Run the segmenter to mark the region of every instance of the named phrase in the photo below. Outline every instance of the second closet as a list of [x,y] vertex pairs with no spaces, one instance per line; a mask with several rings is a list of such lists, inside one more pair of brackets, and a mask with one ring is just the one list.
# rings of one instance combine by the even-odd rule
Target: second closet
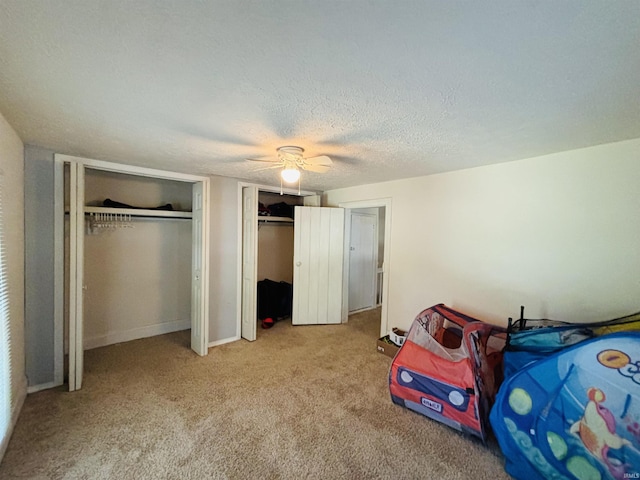
[[[303,197],[292,195],[282,195],[270,192],[258,191],[258,247],[257,270],[258,292],[258,332],[262,329],[264,318],[265,305],[275,299],[267,297],[278,293],[271,293],[272,288],[266,285],[269,281],[274,282],[285,282],[291,286],[293,282],[294,232],[294,211],[296,205],[303,205]],[[273,321],[290,322],[290,315],[280,319],[274,318]],[[283,290],[276,286],[270,285],[277,291]],[[276,303],[280,304],[284,301],[277,298]]]

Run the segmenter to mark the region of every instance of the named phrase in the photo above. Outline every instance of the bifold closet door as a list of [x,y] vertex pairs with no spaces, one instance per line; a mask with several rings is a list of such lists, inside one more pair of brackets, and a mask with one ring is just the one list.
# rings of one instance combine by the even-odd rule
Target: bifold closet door
[[192,188],[192,274],[191,297],[191,349],[201,356],[205,356],[208,352],[208,332],[206,319],[207,315],[206,309],[208,304],[204,297],[204,289],[207,284],[205,274],[205,254],[202,240],[207,238],[205,234],[205,220],[203,216],[204,205],[206,201],[205,186],[203,182],[195,182]]
[[68,377],[69,391],[81,390],[83,377],[83,320],[84,264],[84,238],[85,230],[84,207],[84,165],[76,162],[70,162],[70,229],[69,280],[69,373]]
[[242,229],[242,292],[241,335],[245,340],[255,341],[257,334],[257,253],[258,241],[257,237],[258,207],[258,191],[256,187],[243,187],[242,192],[243,196]]
[[292,323],[296,325],[321,324],[334,324],[341,323],[343,284],[344,230],[344,208],[306,207],[295,206],[293,306]]

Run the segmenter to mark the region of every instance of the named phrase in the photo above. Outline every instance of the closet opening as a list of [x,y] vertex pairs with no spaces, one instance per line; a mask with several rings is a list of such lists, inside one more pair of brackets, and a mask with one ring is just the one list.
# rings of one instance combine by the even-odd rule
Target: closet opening
[[56,254],[57,276],[65,286],[62,294],[60,322],[56,328],[64,329],[64,352],[68,352],[69,391],[81,389],[85,350],[173,332],[190,330],[190,347],[200,355],[206,355],[208,346],[208,216],[209,178],[56,155],[56,168],[61,171],[56,188],[57,198],[63,198],[64,211],[56,221],[64,225],[64,252]]
[[[238,336],[249,341],[255,341],[259,335],[276,332],[291,324],[296,317],[293,311],[296,295],[300,294],[302,283],[295,287],[294,280],[296,273],[294,263],[295,245],[296,235],[301,231],[296,225],[299,219],[295,219],[296,210],[319,204],[320,199],[314,192],[283,189],[261,185],[239,183],[238,188],[238,204],[239,210],[238,237],[241,241],[241,252],[238,265],[239,280],[238,289]],[[261,290],[260,295],[260,313],[258,309],[258,289],[259,285]],[[289,300],[288,289],[292,290],[293,299]],[[263,325],[263,321],[270,317],[274,322],[269,321]],[[276,294],[269,294],[270,288],[276,290]],[[265,304],[269,311],[265,311]]]
[[84,346],[86,350],[122,342],[189,329],[191,308],[192,185],[188,183],[104,171],[87,168],[85,173],[84,302]]
[[257,322],[256,331],[258,339],[267,330],[272,329],[279,332],[284,331],[283,325],[291,325],[291,319],[293,296],[294,256],[294,218],[295,206],[303,206],[303,197],[295,195],[258,190],[257,262]]

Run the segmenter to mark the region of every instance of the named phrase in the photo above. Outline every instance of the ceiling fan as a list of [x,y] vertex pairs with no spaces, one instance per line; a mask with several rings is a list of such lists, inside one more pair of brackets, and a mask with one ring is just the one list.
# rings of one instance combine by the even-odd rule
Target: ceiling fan
[[327,156],[319,156],[306,158],[303,156],[304,150],[302,147],[294,146],[282,146],[277,149],[277,159],[255,159],[249,158],[250,161],[262,162],[266,162],[274,164],[264,169],[281,168],[280,176],[281,180],[281,187],[283,181],[290,184],[298,182],[298,189],[300,189],[300,171],[304,170],[319,173],[326,173],[332,165],[331,159]]

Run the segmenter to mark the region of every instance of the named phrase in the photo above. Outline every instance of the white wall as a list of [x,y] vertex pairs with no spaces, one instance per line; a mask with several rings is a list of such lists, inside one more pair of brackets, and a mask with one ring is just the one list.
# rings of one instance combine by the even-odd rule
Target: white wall
[[24,188],[24,145],[16,133],[0,113],[0,162],[3,203],[4,244],[6,259],[6,273],[9,303],[11,363],[10,367],[11,381],[11,422],[8,429],[0,431],[0,461],[3,456],[13,429],[26,395],[24,332]]
[[53,359],[55,352],[55,334],[53,313],[54,291],[54,172],[53,163],[54,155],[52,151],[25,144],[24,154],[25,212],[25,335],[26,371],[29,387],[41,385],[53,385],[55,376]]
[[391,226],[388,305],[389,326],[407,327],[422,309],[441,302],[484,320],[505,325],[508,316],[518,317],[520,305],[524,305],[527,318],[544,317],[576,322],[608,319],[640,310],[640,241],[640,139],[636,139],[530,159],[424,177],[329,191],[323,195],[323,205],[334,206],[341,202],[392,197]]

